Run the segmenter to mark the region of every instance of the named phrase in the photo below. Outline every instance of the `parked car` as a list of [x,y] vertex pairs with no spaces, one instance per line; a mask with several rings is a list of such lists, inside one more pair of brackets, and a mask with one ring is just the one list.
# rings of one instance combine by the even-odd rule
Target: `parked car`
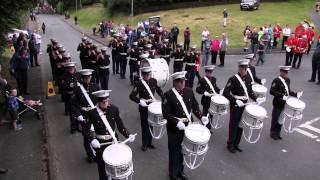
[[240,6],[240,10],[246,10],[244,9],[249,10],[257,10],[259,8],[260,4],[260,0],[241,0]]
[[15,37],[19,37],[19,35],[21,32],[25,34],[26,38],[29,39],[29,36],[28,31],[24,30],[16,29],[17,28],[12,28],[10,32],[8,33],[7,38],[8,41],[11,41],[14,34],[17,36]]

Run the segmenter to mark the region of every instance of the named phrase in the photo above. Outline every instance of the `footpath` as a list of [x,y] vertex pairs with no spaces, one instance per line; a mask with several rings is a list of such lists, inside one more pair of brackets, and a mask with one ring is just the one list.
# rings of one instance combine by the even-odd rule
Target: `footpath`
[[[46,160],[47,162],[46,153],[46,149],[44,145],[45,140],[44,137],[44,129],[43,110],[39,120],[35,113],[29,112],[23,115],[22,120],[23,129],[19,131],[15,131],[12,129],[11,124],[7,124],[0,126],[0,168],[8,168],[9,170],[7,174],[0,174],[0,180],[44,180],[48,179],[47,169]],[[31,94],[23,97],[26,99],[40,100],[44,103],[45,97],[45,88],[43,86],[41,79],[41,67],[32,67],[28,73],[28,92]],[[32,31],[38,28],[38,22],[32,22],[28,25]],[[11,77],[6,77],[8,82],[16,81]],[[42,44],[41,50],[47,48]],[[40,64],[42,60],[40,55]],[[13,87],[17,87],[14,84]]]

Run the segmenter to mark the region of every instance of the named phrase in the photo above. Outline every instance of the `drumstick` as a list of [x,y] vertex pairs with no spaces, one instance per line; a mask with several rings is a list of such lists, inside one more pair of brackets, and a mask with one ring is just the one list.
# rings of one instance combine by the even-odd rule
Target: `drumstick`
[[[131,138],[128,138],[124,141],[120,143],[122,144],[126,144],[130,139]],[[134,136],[134,137],[138,134],[136,133],[132,135]]]
[[105,143],[100,143],[100,146],[109,145],[114,143],[112,142],[109,142]]

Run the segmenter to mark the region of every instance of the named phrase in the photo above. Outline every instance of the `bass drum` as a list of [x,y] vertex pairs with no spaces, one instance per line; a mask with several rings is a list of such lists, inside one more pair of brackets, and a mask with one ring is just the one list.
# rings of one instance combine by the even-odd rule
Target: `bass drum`
[[[148,58],[141,61],[140,67],[142,67],[151,66],[152,70],[152,72],[151,76],[157,80],[158,86],[162,88],[165,87],[165,86],[169,80],[169,68],[167,63],[165,59],[161,58],[150,59]],[[140,74],[141,76],[141,73]]]

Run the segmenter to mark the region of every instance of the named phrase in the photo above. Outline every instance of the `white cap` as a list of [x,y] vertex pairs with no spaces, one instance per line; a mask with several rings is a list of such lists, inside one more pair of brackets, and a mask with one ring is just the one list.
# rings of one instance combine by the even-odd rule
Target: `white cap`
[[137,46],[138,44],[138,42],[136,41],[132,43],[132,45]]
[[101,48],[101,51],[105,52],[106,50],[107,52],[107,46],[106,48],[105,46]]
[[152,71],[152,68],[149,66],[145,66],[147,67],[141,67],[140,69],[142,73],[148,73]]
[[249,64],[249,60],[247,59],[241,59],[243,60],[239,60],[238,63],[239,66],[244,66],[244,65],[248,66]]
[[65,67],[75,67],[75,64],[77,63],[70,61],[72,62],[67,62],[62,65]]
[[145,54],[142,54],[141,53],[140,58],[145,59],[149,57],[149,54],[143,53]]
[[279,66],[280,70],[289,71],[291,70],[291,66]]
[[79,71],[80,75],[83,76],[91,76],[93,71],[95,70],[89,69],[83,69]]
[[213,71],[214,70],[216,66],[214,65],[206,65],[208,66],[204,66],[205,71]]
[[87,40],[87,37],[85,36],[83,37],[82,38],[83,41]]
[[251,61],[254,57],[254,54],[252,53],[250,54],[245,55],[245,59],[250,59]]
[[110,95],[110,92],[113,90],[100,90],[98,91],[92,92],[92,96],[93,95],[97,98],[98,102],[99,100],[102,101],[108,99],[109,99]]
[[146,44],[145,47],[147,48],[151,48],[152,46],[152,44]]
[[187,72],[188,71],[179,71],[181,72],[177,72],[170,75],[171,76],[173,80],[180,79],[186,79],[185,76]]

